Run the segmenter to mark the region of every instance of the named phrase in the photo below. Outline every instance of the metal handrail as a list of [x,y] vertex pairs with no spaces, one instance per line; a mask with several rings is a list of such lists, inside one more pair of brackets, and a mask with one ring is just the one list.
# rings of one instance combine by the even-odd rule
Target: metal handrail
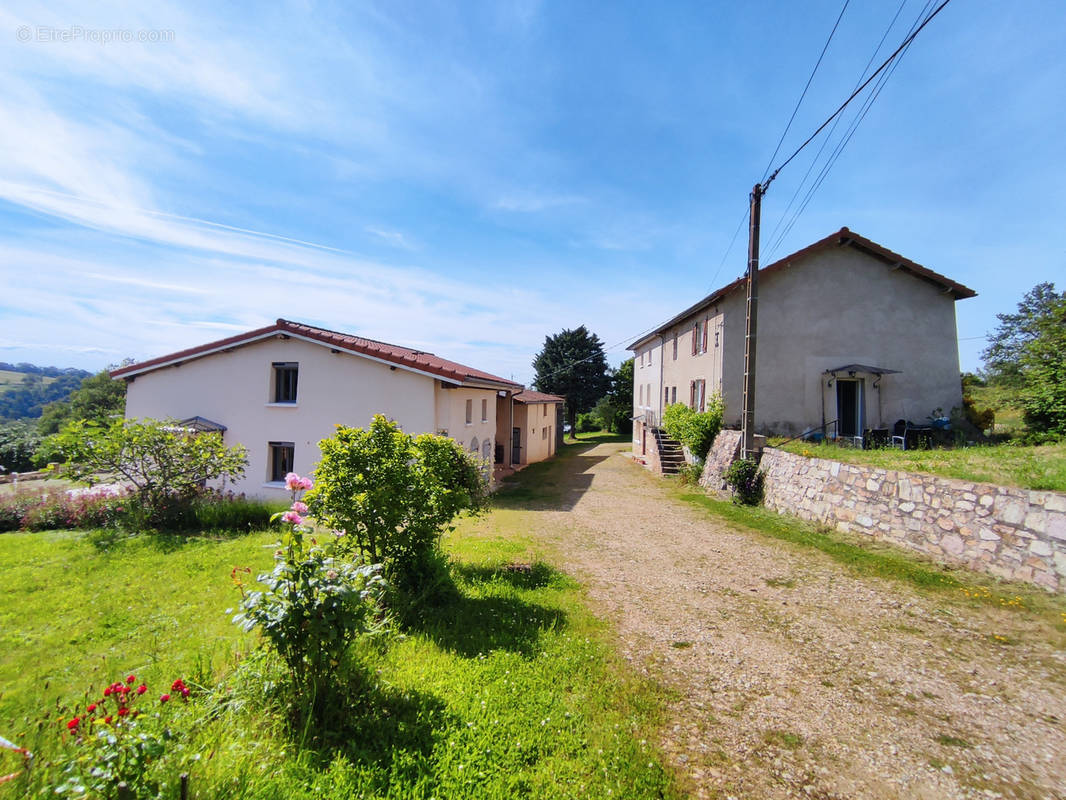
[[782,442],[775,446],[775,448],[779,448],[786,444],[804,437],[814,432],[827,428],[831,425],[836,425],[839,420],[833,420],[818,427],[809,429],[798,435]]

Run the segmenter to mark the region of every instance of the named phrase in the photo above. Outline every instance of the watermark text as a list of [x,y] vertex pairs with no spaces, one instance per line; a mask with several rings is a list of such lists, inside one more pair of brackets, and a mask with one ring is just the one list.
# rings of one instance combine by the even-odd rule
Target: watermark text
[[74,25],[65,26],[23,25],[16,29],[16,40],[23,43],[87,43],[105,45],[116,43],[127,44],[150,43],[172,43],[175,39],[175,31],[168,29],[96,28]]

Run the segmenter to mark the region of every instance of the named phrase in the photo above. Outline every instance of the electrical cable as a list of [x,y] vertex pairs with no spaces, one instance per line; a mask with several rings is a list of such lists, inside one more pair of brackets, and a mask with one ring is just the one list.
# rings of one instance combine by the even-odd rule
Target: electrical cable
[[837,29],[850,0],[845,0],[838,16],[807,81],[773,153],[768,162],[760,183],[766,178],[801,105]]
[[766,181],[762,183],[763,194],[782,169],[786,166],[846,108],[852,101],[859,94],[906,48],[928,23],[943,10],[951,0],[944,0],[941,4],[928,16],[914,32],[910,34],[898,48],[879,66],[877,70],[836,109],[782,164],[776,168]]
[[[773,243],[776,235],[783,225],[784,221],[800,193],[803,189],[807,180],[832,137],[842,117],[837,117],[810,164],[768,238]],[[895,14],[889,23],[875,49],[868,60],[855,84],[856,89],[865,77],[908,1],[902,0]],[[777,246],[773,245],[768,256],[768,261],[776,252]]]

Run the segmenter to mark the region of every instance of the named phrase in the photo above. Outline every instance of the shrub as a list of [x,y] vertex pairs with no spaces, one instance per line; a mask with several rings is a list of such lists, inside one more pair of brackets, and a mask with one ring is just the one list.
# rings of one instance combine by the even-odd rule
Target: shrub
[[52,440],[68,463],[59,467],[60,474],[75,480],[96,481],[103,475],[130,485],[137,497],[136,509],[145,516],[138,526],[178,529],[191,527],[191,519],[195,517],[192,502],[207,481],[223,477],[240,478],[247,462],[244,446],[226,448],[219,433],[190,433],[173,420],[118,420],[107,426],[84,420],[68,423]]
[[687,448],[694,457],[702,461],[706,456],[715,438],[721,429],[724,412],[724,406],[720,395],[716,393],[709,398],[706,412],[696,412],[683,403],[672,404],[665,409],[663,416],[663,426],[669,436],[675,439]]
[[359,637],[381,629],[379,603],[386,585],[380,575],[380,565],[358,565],[337,557],[335,542],[320,547],[301,516],[308,507],[297,499],[297,493],[311,483],[291,472],[286,481],[293,490],[293,504],[289,510],[277,515],[290,525],[275,555],[275,565],[272,571],[256,578],[265,588],[245,592],[240,569],[235,568],[231,574],[242,595],[239,612],[232,620],[248,631],[258,628],[286,665],[297,693],[293,700],[308,702],[313,711],[320,714],[329,700],[331,679],[349,646]]
[[603,426],[601,420],[595,416],[594,412],[578,413],[576,420],[576,428],[578,433],[591,432],[603,430]]
[[759,470],[758,463],[752,459],[740,459],[733,462],[722,476],[733,491],[733,502],[740,505],[757,505],[762,501],[764,478],[765,473]]
[[382,564],[386,580],[405,593],[419,593],[425,588],[426,573],[434,573],[433,564],[438,561],[440,536],[452,528],[453,519],[464,510],[477,511],[484,507],[488,495],[479,465],[450,438],[427,434],[412,437],[381,415],[376,415],[368,429],[339,427],[334,437],[320,442],[322,458],[315,471],[316,484],[306,497],[312,514],[321,522],[344,535],[338,541],[370,563]]
[[681,485],[697,485],[702,475],[703,467],[701,463],[692,464],[686,463],[679,470],[678,477]]

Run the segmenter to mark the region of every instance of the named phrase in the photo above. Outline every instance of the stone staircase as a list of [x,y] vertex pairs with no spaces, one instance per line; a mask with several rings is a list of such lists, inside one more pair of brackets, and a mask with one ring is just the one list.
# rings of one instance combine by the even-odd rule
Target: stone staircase
[[681,444],[667,435],[663,429],[656,427],[651,430],[655,438],[656,446],[658,452],[660,469],[662,474],[667,475],[678,474],[681,468],[686,462]]

